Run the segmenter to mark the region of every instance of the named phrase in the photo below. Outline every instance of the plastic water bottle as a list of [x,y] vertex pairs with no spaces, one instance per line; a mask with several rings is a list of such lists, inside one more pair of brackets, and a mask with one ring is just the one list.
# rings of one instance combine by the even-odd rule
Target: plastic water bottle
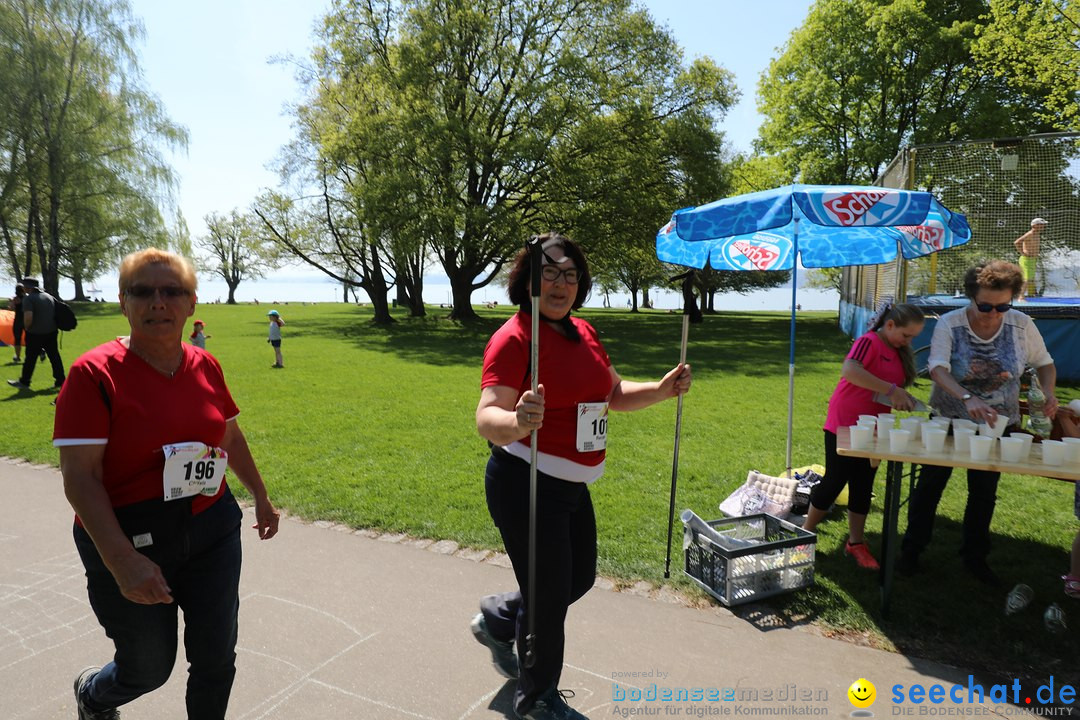
[[1030,380],[1027,399],[1029,415],[1028,420],[1028,428],[1032,433],[1044,438],[1049,437],[1052,431],[1052,423],[1044,413],[1046,398],[1034,368],[1029,368]]
[[1006,600],[1006,615],[1010,615],[1019,612],[1028,606],[1031,602],[1034,596],[1034,592],[1031,587],[1023,583],[1019,583],[1008,594]]
[[1052,634],[1057,634],[1065,632],[1067,628],[1064,613],[1056,603],[1052,603],[1046,610],[1043,617],[1045,629]]

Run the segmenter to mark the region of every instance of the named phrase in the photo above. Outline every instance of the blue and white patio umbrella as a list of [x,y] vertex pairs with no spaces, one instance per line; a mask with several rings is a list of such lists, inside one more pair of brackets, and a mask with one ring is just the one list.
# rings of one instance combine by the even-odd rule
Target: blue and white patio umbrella
[[792,285],[786,466],[791,471],[796,298],[798,262],[808,269],[880,264],[894,261],[899,253],[909,260],[964,244],[971,239],[971,230],[964,216],[946,209],[931,193],[869,186],[822,186],[798,184],[727,198],[704,205],[677,210],[656,236],[656,257],[665,262],[700,269],[706,266],[729,271],[792,270]]

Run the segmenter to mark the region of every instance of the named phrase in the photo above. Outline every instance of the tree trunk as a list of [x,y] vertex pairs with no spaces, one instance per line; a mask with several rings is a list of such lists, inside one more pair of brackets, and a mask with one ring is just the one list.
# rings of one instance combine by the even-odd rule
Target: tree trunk
[[477,320],[479,316],[476,313],[471,304],[471,297],[473,290],[473,278],[477,274],[470,269],[459,269],[449,276],[451,286],[453,302],[453,308],[449,317],[454,320],[463,321]]
[[631,307],[630,312],[634,313],[638,313],[637,291],[637,287],[631,287],[629,293],[631,301]]
[[424,303],[422,294],[423,286],[423,280],[422,277],[411,283],[410,284],[408,293],[410,313],[410,317],[426,317],[426,308]]
[[390,314],[389,301],[389,290],[382,267],[382,260],[379,253],[379,247],[372,243],[370,267],[366,275],[366,282],[360,285],[371,298],[374,310],[373,323],[387,325],[396,322]]
[[235,292],[237,287],[239,283],[234,283],[230,282],[227,283],[228,287],[228,296],[226,304],[231,305],[237,304],[235,297]]
[[399,271],[397,277],[397,281],[395,285],[396,301],[398,306],[405,307],[411,306],[411,299],[409,290],[400,270]]
[[372,303],[374,311],[374,316],[372,321],[377,324],[388,325],[396,322],[391,315],[390,310],[390,304],[389,291],[385,284],[381,282],[363,283],[361,286],[367,293]]
[[81,273],[76,272],[72,278],[74,285],[74,294],[73,301],[87,302],[91,299],[85,295],[83,287]]
[[642,307],[646,309],[651,308],[652,304],[649,297],[649,288],[645,286],[642,290]]
[[0,233],[2,233],[4,239],[7,258],[6,258],[12,271],[12,275],[16,281],[21,279],[17,256],[15,250],[15,239],[8,225],[7,219],[4,215],[0,214]]
[[35,238],[40,238],[40,206],[35,182],[31,179],[28,186],[30,199],[27,215],[26,241],[25,245],[24,266],[22,277],[32,277],[35,242]]
[[715,313],[715,300],[716,290],[709,290],[707,294],[708,299],[707,302],[707,308],[709,313]]

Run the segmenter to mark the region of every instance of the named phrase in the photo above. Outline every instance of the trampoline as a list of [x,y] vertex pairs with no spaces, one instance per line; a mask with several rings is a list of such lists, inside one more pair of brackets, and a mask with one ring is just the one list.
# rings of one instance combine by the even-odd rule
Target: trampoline
[[[1080,297],[1033,297],[1014,303],[1015,309],[1032,317],[1046,344],[1047,348],[1054,360],[1059,378],[1073,381],[1080,380],[1080,306]],[[928,296],[909,296],[907,302],[921,309],[928,317],[923,331],[912,343],[913,347],[919,348],[930,343],[934,327],[940,315],[968,304],[968,298],[945,295]],[[861,327],[865,329],[865,319]]]

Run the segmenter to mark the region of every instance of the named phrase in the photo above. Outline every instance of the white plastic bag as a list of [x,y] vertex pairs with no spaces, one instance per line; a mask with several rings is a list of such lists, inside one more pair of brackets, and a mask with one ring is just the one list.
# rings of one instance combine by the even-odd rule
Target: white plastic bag
[[784,519],[788,516],[792,508],[797,481],[793,479],[773,477],[751,470],[744,485],[740,486],[720,504],[719,508],[726,516],[735,517],[763,513]]

